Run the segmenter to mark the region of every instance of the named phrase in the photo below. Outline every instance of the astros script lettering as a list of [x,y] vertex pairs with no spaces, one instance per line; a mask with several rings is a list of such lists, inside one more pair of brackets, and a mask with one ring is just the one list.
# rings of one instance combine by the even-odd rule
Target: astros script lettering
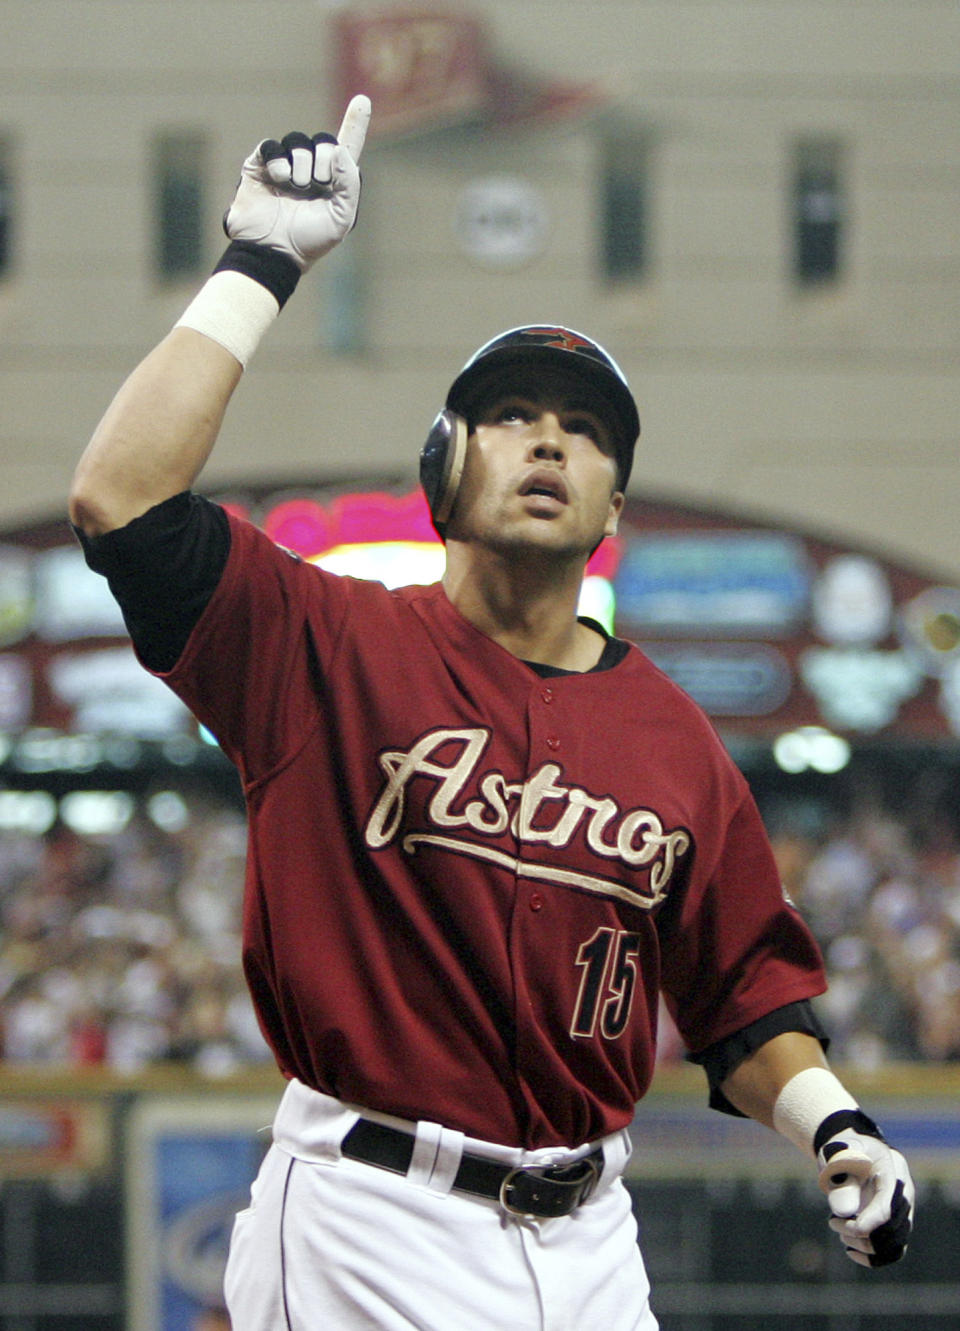
[[[638,808],[623,811],[613,798],[594,796],[582,788],[561,783],[562,766],[545,762],[523,781],[512,781],[495,769],[476,777],[492,733],[484,728],[429,730],[407,750],[381,751],[378,760],[387,779],[365,825],[365,843],[374,851],[390,845],[403,830],[403,849],[411,854],[424,843],[505,866],[520,876],[616,897],[649,910],[665,897],[677,862],[692,844],[686,829],[665,831],[660,817],[650,809]],[[451,836],[452,829],[466,829],[485,838],[498,838],[509,832],[523,848],[539,843],[555,848],[568,847],[582,825],[586,845],[595,856],[618,861],[630,871],[645,870],[645,881],[637,883],[588,874],[578,867],[564,868],[517,857],[485,842]],[[415,831],[404,826],[408,793],[419,778],[437,783],[425,807],[428,827]],[[476,790],[480,797],[457,803],[468,788]]]

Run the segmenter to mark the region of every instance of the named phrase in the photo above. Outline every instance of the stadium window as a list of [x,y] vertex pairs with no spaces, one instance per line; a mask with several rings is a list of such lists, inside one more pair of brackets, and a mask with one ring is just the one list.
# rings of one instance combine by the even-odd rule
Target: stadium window
[[360,244],[354,244],[337,247],[325,260],[322,271],[320,342],[321,348],[339,356],[348,356],[363,353],[367,347],[367,327],[364,276],[365,268]]
[[201,273],[206,267],[203,239],[203,188],[206,146],[203,136],[195,132],[178,130],[160,132],[154,143],[154,261],[156,273],[163,281],[175,281]]
[[611,126],[604,132],[601,142],[601,203],[600,266],[603,277],[610,282],[636,281],[644,277],[648,263],[648,234],[649,146],[646,136],[633,129],[622,126]]
[[793,271],[797,282],[803,286],[834,283],[841,277],[844,215],[841,146],[834,138],[800,139],[794,146],[792,171],[793,247]]
[[11,270],[13,261],[13,202],[12,151],[7,140],[0,136],[0,280],[8,276]]

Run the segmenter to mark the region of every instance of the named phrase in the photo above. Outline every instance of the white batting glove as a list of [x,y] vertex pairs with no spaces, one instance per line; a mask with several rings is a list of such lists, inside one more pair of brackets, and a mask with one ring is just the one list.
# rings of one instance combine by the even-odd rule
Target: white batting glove
[[826,1195],[832,1215],[829,1225],[839,1236],[851,1260],[865,1267],[878,1267],[896,1262],[904,1255],[912,1228],[915,1188],[904,1156],[887,1145],[875,1123],[859,1109],[841,1110],[827,1117],[818,1130],[814,1144],[820,1172],[819,1185]]
[[311,137],[299,132],[288,134],[281,140],[264,139],[244,162],[236,195],[224,217],[224,229],[231,240],[255,242],[288,255],[302,272],[341,241],[355,223],[361,188],[358,162],[364,143],[372,109],[368,97],[359,94],[350,101],[336,137],[322,132]]

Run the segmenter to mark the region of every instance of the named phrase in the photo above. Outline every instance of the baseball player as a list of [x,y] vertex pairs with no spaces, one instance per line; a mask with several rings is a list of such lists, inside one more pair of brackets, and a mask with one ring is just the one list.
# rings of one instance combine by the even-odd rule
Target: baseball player
[[617,364],[591,339],[551,324],[514,329],[484,345],[456,379],[421,454],[421,476],[448,558],[442,583],[395,590],[318,570],[192,491],[244,366],[304,272],[354,226],[369,102],[355,97],[337,134],[264,141],[248,158],[225,222],[229,248],[180,321],[120,388],[77,467],[70,509],[91,566],[108,576],[141,660],[185,700],[239,768],[248,807],[249,861],[243,925],[245,972],[261,1025],[287,1081],[267,1157],[233,1233],[225,1284],[234,1331],[340,1328],[440,1331],[652,1331],[657,1327],[623,1172],[631,1146],[627,1130],[653,1076],[659,994],[709,1081],[711,1104],[783,1132],[818,1168],[835,1229],[853,1260],[872,1267],[901,1257],[910,1231],[914,1190],[906,1164],[828,1067],[810,1000],[825,988],[821,957],[782,888],[748,787],[699,709],[637,649],[576,614],[579,587],[591,550],[616,530],[640,425],[633,396]]

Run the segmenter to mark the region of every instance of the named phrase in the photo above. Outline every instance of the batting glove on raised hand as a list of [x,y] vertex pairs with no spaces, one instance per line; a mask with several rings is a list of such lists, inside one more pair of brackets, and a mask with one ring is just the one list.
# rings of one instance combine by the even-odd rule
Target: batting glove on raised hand
[[244,162],[236,195],[224,217],[224,229],[230,240],[254,242],[287,254],[302,272],[341,241],[355,223],[361,188],[360,172],[357,165],[364,143],[371,112],[370,99],[360,94],[350,101],[336,137],[324,132],[311,137],[299,132],[287,134],[282,140],[264,139]]
[[911,1232],[915,1193],[914,1185],[905,1158],[885,1142],[877,1125],[861,1110],[841,1110],[828,1116],[821,1124],[814,1141],[821,1190],[826,1194],[832,1215],[829,1225],[839,1236],[851,1260],[868,1268],[894,1263],[904,1255]]

